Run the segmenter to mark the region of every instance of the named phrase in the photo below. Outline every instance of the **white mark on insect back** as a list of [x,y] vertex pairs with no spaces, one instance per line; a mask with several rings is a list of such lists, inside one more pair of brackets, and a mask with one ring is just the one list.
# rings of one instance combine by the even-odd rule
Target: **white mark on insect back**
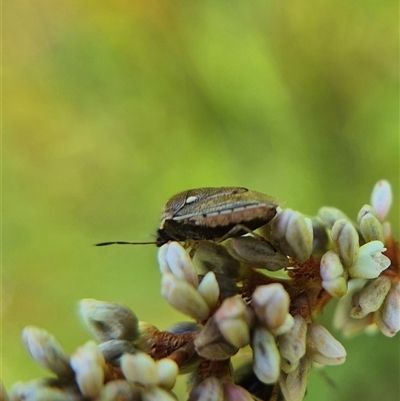
[[185,203],[188,204],[190,204],[196,202],[198,200],[198,196],[190,196],[186,199]]

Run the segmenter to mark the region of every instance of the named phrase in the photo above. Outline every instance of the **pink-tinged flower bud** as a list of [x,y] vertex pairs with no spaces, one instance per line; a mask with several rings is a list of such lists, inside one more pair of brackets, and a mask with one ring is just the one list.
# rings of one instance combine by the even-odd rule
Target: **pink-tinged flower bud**
[[390,289],[387,295],[381,308],[375,315],[375,320],[381,332],[385,335],[389,337],[393,337],[400,329],[400,283]]
[[253,350],[253,370],[258,379],[262,382],[267,384],[276,382],[278,380],[280,369],[280,355],[273,335],[263,326],[257,326],[254,330],[252,338],[251,346]]
[[165,273],[162,278],[161,292],[163,297],[175,308],[183,313],[200,320],[209,317],[210,310],[206,302],[195,287],[185,281],[180,280],[170,273]]
[[385,222],[382,223],[383,235],[385,241],[383,242],[385,243],[390,239],[391,239],[393,235],[392,232],[392,227],[390,222],[385,221]]
[[378,219],[382,222],[386,217],[390,209],[392,202],[392,191],[391,186],[389,182],[385,180],[379,180],[375,185],[372,192],[371,199],[371,204],[375,211]]
[[313,247],[313,230],[311,220],[300,213],[289,209],[285,209],[272,220],[272,229],[271,236],[274,243],[282,254],[290,256],[301,262],[305,262],[311,255]]
[[279,378],[279,382],[282,393],[284,397],[285,401],[302,401],[304,397],[306,391],[308,379],[311,368],[311,361],[306,357],[308,356],[303,356],[300,361],[296,368],[292,371],[288,373],[282,372]]
[[384,241],[382,224],[377,218],[375,214],[375,210],[369,205],[364,205],[358,214],[358,218],[357,219],[359,224],[359,228],[362,235],[366,242],[371,242],[369,241],[377,240],[382,242]]
[[338,219],[334,224],[332,228],[332,239],[336,244],[343,262],[344,266],[348,267],[352,266],[355,262],[358,256],[359,252],[359,237],[357,232],[355,228],[351,222],[345,219]]
[[331,250],[324,254],[321,259],[320,266],[320,273],[322,280],[322,287],[332,296],[337,298],[341,298],[346,294],[347,290],[347,282],[346,277],[347,275],[344,270],[342,264],[338,255],[336,252]]
[[95,397],[99,395],[102,388],[104,380],[105,361],[101,352],[94,341],[89,341],[83,346],[78,348],[71,357],[71,366],[75,373],[75,379],[83,395],[87,397]]
[[390,266],[391,262],[389,258],[382,254],[386,249],[381,241],[372,241],[363,245],[360,249],[359,256],[355,264],[348,269],[350,276],[354,278],[365,278],[370,279],[378,277],[382,271],[386,269]]
[[224,401],[254,401],[254,399],[252,395],[242,387],[232,384],[228,383],[224,385]]
[[170,273],[179,279],[183,280],[197,288],[198,284],[198,276],[192,261],[184,248],[177,242],[170,242],[160,247],[158,254],[158,258],[161,274]]
[[325,365],[338,365],[344,363],[347,354],[343,346],[331,335],[327,329],[320,325],[315,323],[308,324],[307,339],[307,356],[315,362]]
[[364,317],[369,313],[377,311],[381,306],[386,296],[390,289],[391,285],[391,281],[388,277],[384,276],[380,276],[374,280],[370,281],[361,291],[355,293],[352,298],[352,308],[350,312],[351,317],[359,319]]
[[49,333],[45,330],[32,326],[27,326],[22,333],[22,338],[24,345],[35,361],[43,367],[55,373],[59,378],[71,378],[74,374],[70,366],[70,358],[65,352],[60,343]]

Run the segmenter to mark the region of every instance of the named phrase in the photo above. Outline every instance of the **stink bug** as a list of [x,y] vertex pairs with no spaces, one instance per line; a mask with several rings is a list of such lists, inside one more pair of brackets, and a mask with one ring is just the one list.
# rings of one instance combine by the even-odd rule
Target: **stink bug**
[[[273,197],[241,187],[205,187],[181,192],[172,197],[164,206],[162,213],[160,226],[157,231],[157,239],[154,243],[159,247],[170,241],[205,240],[222,241],[226,239],[240,236],[253,231],[272,220],[276,214],[276,210],[280,202]],[[137,243],[117,241],[97,244],[98,246],[116,244],[140,244]]]

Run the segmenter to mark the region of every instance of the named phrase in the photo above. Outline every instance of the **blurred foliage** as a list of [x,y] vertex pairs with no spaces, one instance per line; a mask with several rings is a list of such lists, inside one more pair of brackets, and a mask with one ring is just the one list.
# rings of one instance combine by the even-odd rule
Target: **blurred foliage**
[[[110,240],[152,240],[163,202],[182,189],[204,186],[241,185],[285,199],[288,206],[313,215],[321,205],[335,205],[354,218],[362,204],[369,202],[370,191],[376,180],[386,177],[394,186],[395,206],[389,216],[399,237],[399,83],[398,2],[385,0],[379,2],[334,0],[274,1],[192,1],[152,0],[80,1],[16,0],[3,3],[3,170],[2,377],[7,389],[16,380],[27,380],[45,373],[31,361],[20,341],[20,331],[26,324],[44,327],[62,341],[68,353],[89,338],[76,315],[76,301],[89,297],[120,302],[133,308],[141,320],[151,321],[162,329],[183,318],[161,300],[155,248],[151,246],[94,248],[93,243]],[[349,352],[345,365],[313,373],[306,400],[394,400],[399,399],[399,340],[378,335],[347,340],[336,334]],[[330,322],[332,307],[322,316],[324,322]]]

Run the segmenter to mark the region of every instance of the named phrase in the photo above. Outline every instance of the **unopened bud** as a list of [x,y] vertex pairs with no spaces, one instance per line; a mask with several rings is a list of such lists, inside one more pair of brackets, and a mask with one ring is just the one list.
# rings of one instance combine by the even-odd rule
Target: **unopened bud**
[[277,283],[258,286],[254,292],[252,298],[252,306],[260,322],[268,329],[276,329],[282,325],[285,322],[286,316],[289,313],[290,299],[289,295],[281,284]]
[[203,278],[197,289],[201,296],[203,297],[210,309],[213,309],[216,305],[218,301],[220,293],[219,290],[219,286],[214,272],[210,271]]
[[361,233],[366,242],[377,240],[382,242],[384,241],[382,224],[381,223],[376,216],[375,210],[369,205],[364,205],[361,209],[358,215],[358,220]]
[[156,363],[150,356],[145,353],[138,353],[135,355],[125,354],[121,359],[121,368],[124,375],[127,379],[133,382],[138,383],[144,386],[155,386],[158,382],[158,372]]
[[251,346],[253,350],[253,370],[259,380],[267,384],[276,382],[278,380],[280,369],[280,355],[273,335],[263,326],[257,326],[254,330]]
[[32,326],[27,326],[22,333],[22,339],[25,346],[35,361],[43,367],[55,373],[59,378],[71,378],[74,374],[70,366],[70,358],[65,352],[60,343],[49,333],[45,330]]
[[307,324],[304,318],[297,314],[294,318],[294,324],[292,328],[286,333],[279,337],[279,342],[278,346],[281,356],[281,367],[284,372],[288,373],[296,368],[298,364],[300,359],[304,356],[306,349],[306,342]]
[[170,273],[165,273],[162,278],[161,292],[163,297],[176,309],[194,318],[199,320],[207,318],[210,312],[210,310],[206,302],[195,287],[185,281],[180,280]]
[[320,273],[322,280],[322,287],[332,296],[337,298],[341,298],[346,294],[347,290],[347,285],[346,274],[343,268],[342,264],[338,255],[335,251],[329,250],[331,251],[326,252],[321,259],[320,266]]
[[294,370],[288,373],[282,372],[279,379],[280,388],[284,397],[285,401],[302,401],[304,397],[306,391],[308,379],[311,368],[311,363],[307,357],[308,356],[303,356],[300,360],[300,362]]
[[332,229],[333,226],[336,221],[340,219],[345,219],[349,221],[350,220],[345,213],[338,209],[337,208],[325,206],[326,207],[321,207],[318,212],[319,217],[323,223],[328,229]]
[[388,277],[384,276],[380,276],[374,280],[370,281],[361,291],[355,293],[352,298],[352,304],[353,306],[350,312],[350,316],[354,318],[361,318],[365,317],[369,313],[377,311],[381,306],[386,296],[390,289],[391,285],[391,281]]
[[338,248],[341,258],[343,262],[344,266],[348,267],[352,266],[355,262],[358,256],[359,250],[359,237],[357,232],[355,228],[351,222],[345,219],[338,219],[334,224],[332,228],[332,239],[336,244]]
[[344,348],[329,332],[329,331],[320,325],[315,323],[308,324],[307,339],[307,356],[316,362],[325,365],[338,365],[344,363],[346,356],[346,352]]
[[371,204],[375,211],[378,219],[382,222],[386,217],[390,209],[392,202],[392,191],[391,186],[389,182],[385,180],[379,180],[375,185],[372,192],[371,199]]
[[101,352],[93,341],[89,341],[83,346],[78,348],[71,357],[71,366],[75,373],[75,379],[83,395],[87,397],[96,397],[100,392],[103,386],[104,378],[105,361]]
[[179,243],[174,241],[161,246],[158,253],[158,258],[160,269],[162,274],[169,273],[173,274],[177,278],[187,282],[195,287],[198,287],[198,276],[192,261],[184,248]]
[[400,283],[390,289],[380,310],[376,314],[375,319],[376,323],[383,334],[389,337],[393,337],[400,329]]
[[132,341],[138,337],[138,320],[134,313],[128,308],[116,303],[99,301],[94,299],[84,299],[80,301],[79,308],[79,312],[87,326],[95,338],[100,342],[117,339]]
[[289,209],[285,209],[272,220],[272,238],[275,244],[282,254],[290,256],[301,262],[305,262],[310,256],[312,252],[313,242],[313,232],[311,220],[309,218],[305,218],[301,213]]

